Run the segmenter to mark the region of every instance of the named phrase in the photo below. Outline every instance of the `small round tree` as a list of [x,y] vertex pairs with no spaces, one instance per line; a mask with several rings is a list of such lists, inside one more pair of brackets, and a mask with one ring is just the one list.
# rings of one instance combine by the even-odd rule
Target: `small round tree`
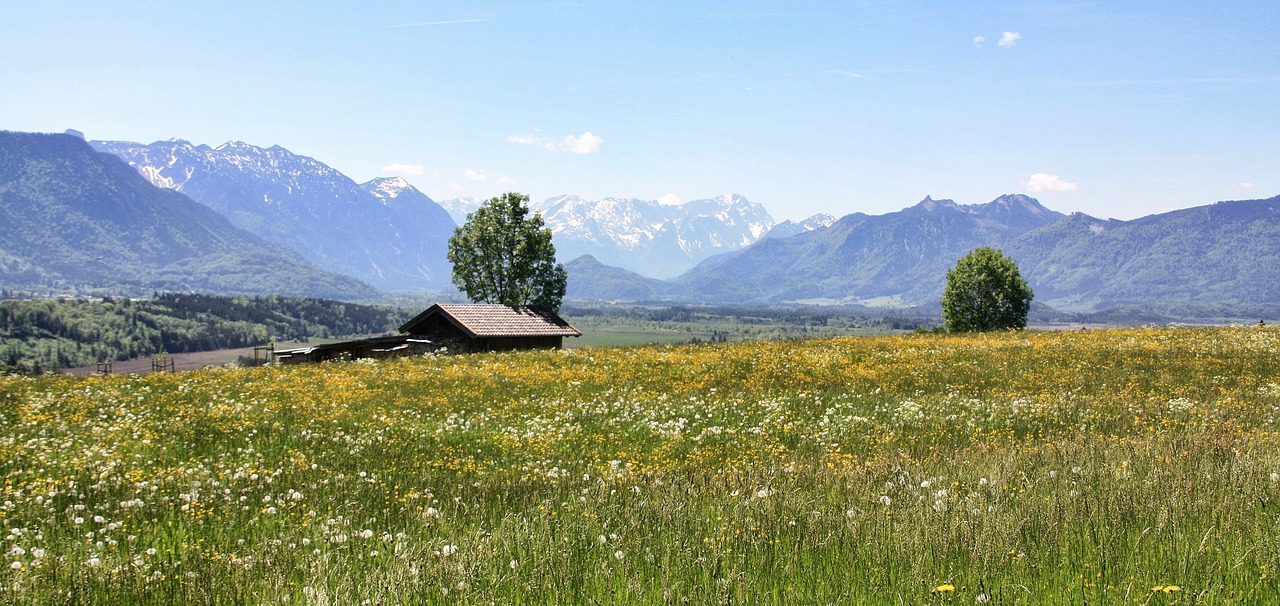
[[457,229],[449,241],[447,257],[453,266],[452,282],[473,301],[511,305],[538,304],[557,312],[566,291],[567,273],[563,265],[556,262],[551,230],[545,227],[540,215],[529,213],[527,196],[512,192],[490,199],[468,216],[466,223]]
[[1022,276],[1013,260],[1003,255],[1001,251],[984,247],[975,250],[959,260],[955,268],[947,272],[947,283],[941,302],[945,326],[948,332],[961,332],[1024,328],[1034,293]]

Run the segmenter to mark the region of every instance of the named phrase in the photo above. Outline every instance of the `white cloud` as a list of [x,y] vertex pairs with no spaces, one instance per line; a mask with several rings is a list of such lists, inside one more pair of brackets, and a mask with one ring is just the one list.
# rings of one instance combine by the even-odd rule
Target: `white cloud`
[[1006,48],[1012,47],[1022,38],[1021,34],[1014,32],[1004,32],[1002,36],[998,42],[998,46]]
[[505,138],[506,142],[528,145],[535,145],[538,143],[538,139],[533,135],[512,135]]
[[660,197],[659,197],[657,201],[662,204],[671,205],[677,205],[681,204],[681,200],[678,196],[673,193],[668,193]]
[[604,141],[601,137],[595,135],[588,131],[579,136],[571,135],[567,135],[562,139],[561,150],[576,154],[588,154],[597,152]]
[[973,38],[973,42],[976,47],[981,48],[983,44],[986,40],[985,36],[979,35]]
[[1066,192],[1078,190],[1078,184],[1067,181],[1057,175],[1053,175],[1046,173],[1036,173],[1031,175],[1023,185],[1027,190],[1034,193],[1055,192]]
[[1236,183],[1236,187],[1240,189],[1253,189],[1255,186],[1255,184],[1251,182],[1241,182],[1237,184]]
[[476,181],[483,181],[488,178],[486,174],[482,172],[476,171],[472,169],[466,169],[464,172],[464,177],[469,180]]
[[384,166],[381,170],[387,173],[408,175],[413,176],[419,176],[423,175],[425,171],[425,167],[421,165],[400,163],[394,163]]
[[577,154],[588,154],[597,152],[604,141],[604,139],[588,131],[580,135],[567,135],[559,139],[553,139],[542,134],[511,135],[503,139],[507,142],[524,145],[537,146],[549,151],[559,151]]
[[516,185],[519,183],[515,179],[505,176],[503,176],[496,180],[495,183],[500,186]]

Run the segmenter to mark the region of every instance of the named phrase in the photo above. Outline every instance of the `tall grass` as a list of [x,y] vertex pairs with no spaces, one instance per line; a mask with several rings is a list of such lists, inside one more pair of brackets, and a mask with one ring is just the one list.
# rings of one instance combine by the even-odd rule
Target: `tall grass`
[[1280,553],[1280,330],[1252,327],[875,338],[500,354],[102,378],[0,377],[0,531],[5,535],[0,603],[376,604],[715,603],[1265,604],[1280,596],[1274,577]]

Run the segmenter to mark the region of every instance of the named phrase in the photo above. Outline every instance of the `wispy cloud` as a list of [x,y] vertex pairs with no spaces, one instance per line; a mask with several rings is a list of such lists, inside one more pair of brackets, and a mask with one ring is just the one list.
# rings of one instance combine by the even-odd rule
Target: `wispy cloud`
[[504,176],[496,180],[495,183],[500,186],[506,186],[517,185],[518,181],[512,178]]
[[1241,182],[1236,184],[1236,187],[1240,189],[1244,189],[1246,190],[1255,188],[1255,184],[1251,182]]
[[660,197],[659,197],[657,201],[662,204],[669,205],[677,205],[681,204],[681,200],[676,194],[672,193],[668,193]]
[[986,41],[986,37],[982,35],[978,35],[973,37],[973,43],[977,48],[981,48]]
[[862,73],[848,70],[827,70],[825,73],[833,75],[838,75],[858,79],[867,79],[870,77]]
[[539,134],[517,135],[512,135],[505,138],[506,142],[540,147],[549,151],[559,151],[577,154],[589,154],[598,152],[604,141],[602,137],[587,131],[580,135],[567,135],[556,139]]
[[1078,184],[1067,181],[1059,176],[1041,172],[1032,174],[1027,181],[1022,184],[1026,190],[1035,193],[1076,191],[1078,188]]
[[1013,32],[1004,32],[997,44],[1000,47],[1006,48],[1013,47],[1022,37],[1021,33]]
[[415,164],[397,163],[393,163],[382,167],[383,172],[394,174],[400,174],[412,176],[420,176],[424,174],[425,170],[424,166]]
[[1110,86],[1138,86],[1161,85],[1212,84],[1261,84],[1280,81],[1280,77],[1265,77],[1261,78],[1241,77],[1189,77],[1185,78],[1128,79],[1100,80],[1085,80],[1073,82],[1079,85]]
[[466,169],[464,172],[464,177],[469,180],[476,181],[485,181],[488,177],[485,173],[471,169]]
[[396,24],[382,25],[381,28],[397,28],[420,27],[448,25],[486,22],[490,19],[484,18],[478,18],[476,19],[471,19],[451,20],[424,22]]

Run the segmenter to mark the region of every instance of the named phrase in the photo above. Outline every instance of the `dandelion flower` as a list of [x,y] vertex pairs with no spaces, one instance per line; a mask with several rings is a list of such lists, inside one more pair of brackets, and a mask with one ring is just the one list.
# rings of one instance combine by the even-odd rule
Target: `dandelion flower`
[[956,588],[951,584],[943,584],[936,587],[932,590],[932,593],[945,593],[954,592]]
[[9,566],[10,569],[15,570],[20,570],[23,566],[23,562],[14,560]]
[[616,551],[615,550],[614,557],[619,560],[622,560],[625,556],[624,552],[620,550]]

